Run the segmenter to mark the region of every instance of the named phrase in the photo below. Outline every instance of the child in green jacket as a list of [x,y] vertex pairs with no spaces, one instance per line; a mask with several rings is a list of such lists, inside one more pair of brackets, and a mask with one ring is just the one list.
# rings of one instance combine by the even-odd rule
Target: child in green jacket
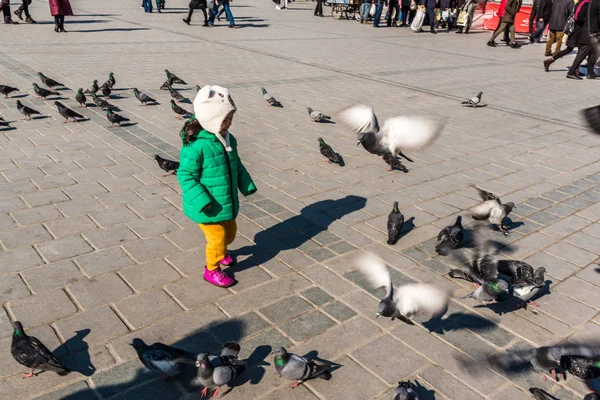
[[206,236],[206,265],[204,273],[204,279],[215,286],[226,287],[233,285],[234,281],[221,270],[221,266],[231,266],[234,262],[226,247],[235,239],[237,228],[235,220],[239,210],[238,189],[245,196],[252,194],[257,190],[249,174],[238,156],[236,139],[228,132],[236,107],[226,88],[206,85],[198,93],[193,103],[194,117],[185,124],[181,133],[183,144],[180,154],[180,164],[177,175],[182,191],[184,214],[198,224]]

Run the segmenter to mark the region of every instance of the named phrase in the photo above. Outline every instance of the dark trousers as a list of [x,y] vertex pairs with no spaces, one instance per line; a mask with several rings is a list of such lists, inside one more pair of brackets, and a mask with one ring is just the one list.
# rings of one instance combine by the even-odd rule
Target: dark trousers
[[435,13],[433,8],[428,8],[426,9],[426,13],[429,23],[431,32],[435,32]]
[[[201,10],[204,16],[204,23],[207,24],[208,22],[208,17],[206,9],[203,8],[199,10]],[[188,14],[187,20],[190,21],[194,11],[194,9],[190,8]]]
[[574,74],[581,64],[587,57],[588,60],[587,64],[588,66],[588,75],[594,75],[594,66],[596,63],[598,57],[594,48],[592,45],[582,45],[578,47],[578,51],[575,59],[571,67],[570,66],[569,74]]
[[506,43],[509,43],[514,44],[515,42],[515,29],[514,22],[501,22],[498,27],[493,34],[491,39],[490,40],[492,43],[496,38],[496,37],[500,35],[500,33],[501,33],[507,29],[509,29],[510,33],[510,41]]
[[554,61],[563,57],[567,55],[573,51],[574,49],[574,47],[566,47],[566,48],[560,51],[555,55],[552,57]]
[[322,0],[316,0],[316,6],[314,11],[314,15],[317,16],[323,16],[323,13]]
[[387,21],[387,25],[388,27],[392,25],[392,21],[394,24],[395,25],[399,15],[400,9],[399,5],[397,1],[391,1],[389,4],[388,16]]
[[408,25],[409,15],[411,13],[410,10],[410,6],[402,6],[402,24],[403,26]]
[[10,5],[8,4],[4,4],[0,7],[2,7],[3,17],[4,15],[4,21],[5,23],[11,20],[10,9]]
[[30,18],[29,10],[28,8],[32,1],[33,0],[23,0],[21,6],[19,6],[18,10],[24,13],[26,17]]
[[537,23],[536,21],[536,30],[531,34],[530,38],[535,41],[538,42],[540,41],[544,31],[549,24],[548,22],[541,22],[540,24],[539,20]]

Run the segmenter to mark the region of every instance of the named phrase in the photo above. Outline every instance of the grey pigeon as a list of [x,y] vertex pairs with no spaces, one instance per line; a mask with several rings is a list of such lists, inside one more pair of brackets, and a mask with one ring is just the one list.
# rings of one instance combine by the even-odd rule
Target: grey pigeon
[[143,106],[147,105],[148,102],[157,103],[157,101],[144,93],[140,92],[137,88],[133,88],[133,91],[136,98],[140,101]]
[[36,338],[32,336],[27,336],[20,321],[15,321],[13,325],[14,329],[12,338],[11,349],[11,353],[13,357],[18,363],[31,369],[31,373],[23,375],[25,379],[37,375],[34,370],[47,371],[53,371],[62,376],[67,375],[70,371],[59,362],[53,354],[49,351],[47,347]]
[[9,98],[9,94],[15,91],[18,91],[18,89],[16,88],[4,85],[0,85],[0,94],[5,95],[5,98]]
[[389,166],[390,167],[386,170],[389,172],[394,171],[392,170],[396,169],[400,170],[406,173],[408,173],[408,169],[404,165],[399,157],[396,157],[390,154],[383,154],[382,158]]
[[309,117],[315,122],[321,122],[321,120],[329,120],[332,118],[318,111],[313,110],[313,109],[309,107],[307,108],[309,115]]
[[40,87],[35,83],[32,84],[32,85],[36,94],[37,95],[45,100],[49,96],[53,95],[60,96],[60,93],[45,89]]
[[162,343],[155,343],[149,346],[142,339],[134,338],[131,344],[134,348],[141,362],[149,369],[153,371],[157,371],[162,373],[164,377],[172,377],[178,374],[185,366],[194,364],[195,359],[194,355],[183,350],[168,346]]
[[61,103],[59,101],[55,101],[54,103],[57,107],[60,115],[65,118],[65,123],[66,123],[70,120],[68,119],[73,119],[74,122],[78,122],[78,119],[83,119],[84,117],[78,113],[65,106]]
[[417,387],[409,381],[402,381],[398,383],[397,388],[393,391],[392,396],[392,400],[419,400],[418,394],[416,391]]
[[528,389],[529,390],[536,400],[554,400],[555,398],[549,394],[549,393],[542,389],[533,387]]
[[173,74],[166,69],[165,68],[165,72],[168,80],[172,80],[174,83],[183,84],[188,84],[176,75],[174,74]]
[[163,90],[168,90],[169,88],[170,85],[171,87],[174,83],[173,78],[169,78],[161,85],[160,89]]
[[104,85],[100,88],[102,92],[106,99],[110,98],[110,94],[112,93],[112,89],[107,86],[104,86]]
[[461,223],[462,217],[458,215],[455,224],[451,226],[447,226],[439,232],[437,239],[439,243],[438,243],[435,248],[437,254],[445,256],[448,255],[450,251],[459,248],[462,243],[464,237],[463,228]]
[[192,114],[192,113],[184,109],[178,105],[176,104],[174,100],[172,100],[170,101],[171,105],[171,109],[177,114],[178,114],[177,118],[181,120],[184,116],[188,116]]
[[403,285],[394,290],[389,270],[382,261],[369,254],[365,254],[357,261],[360,271],[373,288],[385,287],[386,292],[385,296],[380,302],[376,310],[376,315],[392,319],[390,320],[399,319],[408,324],[414,325],[410,318],[415,315],[421,315],[436,316],[443,315],[446,311],[448,306],[449,298],[448,294],[430,286],[416,283]]
[[510,260],[501,260],[498,264],[499,273],[511,277],[511,285],[514,295],[523,301],[522,306],[526,307],[528,304],[535,307],[540,306],[530,299],[536,296],[545,285],[545,279],[544,275],[547,270],[543,267],[539,267],[534,271],[532,266],[522,261]]
[[116,106],[113,105],[108,102],[102,98],[97,96],[95,93],[92,93],[92,98],[97,107],[98,107],[106,111],[106,110],[110,110],[112,111],[116,109]]
[[272,106],[282,108],[283,106],[280,102],[276,100],[273,96],[268,93],[264,87],[262,87],[261,90],[263,95],[263,99],[269,104]]
[[114,75],[112,72],[109,75],[109,79],[100,87],[103,88],[109,88],[110,90],[114,89],[114,86],[116,82]]
[[31,115],[41,115],[41,113],[29,107],[23,105],[20,100],[17,100],[16,105],[19,112],[20,113],[25,116],[26,121],[27,120],[31,120],[32,119]]
[[[396,156],[393,156],[387,148],[383,147],[382,143],[378,140],[378,136],[373,132],[365,132],[360,134],[357,142],[357,146],[362,145],[369,153],[395,159],[400,159]],[[404,158],[410,162],[415,162],[408,157],[400,150],[397,155]],[[389,161],[385,161],[390,165],[392,165]],[[379,130],[378,126],[376,129]]]
[[162,158],[160,155],[156,154],[155,156],[155,160],[156,160],[160,168],[167,172],[162,176],[165,177],[172,174],[176,174],[180,164],[179,162],[174,161]]
[[400,211],[398,207],[398,202],[394,202],[392,211],[388,216],[387,227],[388,233],[388,237],[387,244],[392,245],[396,244],[399,238],[404,222],[404,215]]
[[444,128],[444,124],[433,119],[419,116],[400,116],[387,119],[381,127],[372,107],[359,104],[347,109],[340,114],[340,119],[357,135],[357,139],[360,143],[368,138],[375,139],[373,147],[378,154],[390,154],[396,157],[406,150],[419,150],[433,144]]
[[473,108],[477,108],[477,106],[481,101],[481,99],[483,92],[480,92],[476,95],[478,96],[473,97],[468,100],[462,102],[461,104],[464,106],[472,106]]
[[99,89],[98,82],[97,80],[94,80],[92,85],[91,89],[86,89],[84,93],[87,94],[95,94],[97,93]]
[[340,164],[340,158],[335,152],[322,138],[318,138],[319,144],[320,153],[326,158],[329,163],[333,163]]
[[491,224],[497,225],[499,229],[505,236],[510,234],[507,229],[503,224],[504,218],[517,206],[512,202],[503,204],[500,199],[500,198],[493,194],[475,187],[478,192],[480,197],[483,201],[482,203],[476,206],[471,210],[473,219],[486,221]]
[[75,97],[76,101],[80,104],[80,108],[83,107],[87,108],[87,99],[83,92],[83,88],[79,88]]
[[44,75],[43,73],[39,72],[38,73],[38,77],[39,76],[41,81],[48,87],[52,88],[57,87],[64,87],[64,85]]
[[288,352],[283,346],[275,346],[272,352],[274,355],[274,362],[276,370],[280,376],[288,380],[292,380],[297,381],[291,385],[294,388],[306,381],[311,379],[318,378],[326,380],[330,380],[332,376],[329,370],[333,367],[327,364],[318,364],[313,360]]
[[509,283],[498,277],[498,264],[497,255],[498,249],[496,243],[489,239],[489,228],[483,224],[475,228],[474,239],[476,248],[475,255],[471,261],[467,260],[465,256],[458,252],[449,253],[463,265],[463,269],[452,269],[449,273],[449,277],[464,279],[473,282],[478,286],[476,290],[463,298],[473,298],[480,302],[485,303],[495,302],[496,298],[501,294],[509,289]]
[[110,109],[108,109],[107,112],[107,118],[111,123],[110,127],[112,128],[116,122],[120,127],[123,121],[124,122],[130,121],[130,120],[120,115],[115,113]]
[[171,97],[176,100],[176,101],[181,102],[186,100],[186,98],[182,95],[175,89],[171,86],[168,87]]
[[240,348],[239,344],[235,342],[226,342],[221,352],[221,356],[211,356],[206,353],[199,353],[196,360],[196,367],[198,367],[198,373],[196,381],[204,387],[201,393],[206,398],[209,391],[213,392],[213,397],[217,396],[223,386],[232,382],[245,371],[245,362],[238,359]]
[[568,372],[579,380],[587,382],[589,387],[589,380],[590,381],[600,377],[600,360],[596,358],[583,357],[567,355],[563,355],[561,358],[561,369],[567,372],[563,372],[564,376]]

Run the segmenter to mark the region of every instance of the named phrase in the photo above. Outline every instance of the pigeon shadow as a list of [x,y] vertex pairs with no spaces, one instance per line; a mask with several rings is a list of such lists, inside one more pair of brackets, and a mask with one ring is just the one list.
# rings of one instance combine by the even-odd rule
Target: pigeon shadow
[[110,96],[109,94],[109,99],[125,99],[131,97],[129,96],[122,96],[118,94],[111,94]]
[[38,116],[32,117],[32,120],[38,120],[50,118],[50,116],[48,115],[40,115]]
[[[245,246],[236,250],[232,250],[232,255],[238,257],[244,255],[250,255],[245,259],[240,261],[235,265],[227,269],[228,273],[236,273],[265,263],[275,258],[282,252],[288,252],[297,249],[327,230],[329,225],[345,216],[365,207],[367,200],[363,197],[350,195],[343,198],[334,200],[330,199],[317,202],[305,207],[296,215],[256,233],[253,239],[254,245]],[[241,210],[243,215],[244,208],[242,204]]]
[[23,98],[29,96],[29,94],[25,93],[24,94],[14,95],[9,97],[9,98],[14,99]]
[[268,345],[261,345],[256,348],[246,360],[246,370],[235,380],[228,385],[230,388],[221,395],[224,396],[236,387],[249,383],[253,385],[259,384],[266,372],[264,366],[272,365],[264,360],[271,354],[272,347]]
[[103,29],[99,29],[79,30],[70,30],[70,32],[85,33],[107,32],[120,32],[139,31],[143,31],[152,30],[149,28],[107,28]]
[[325,119],[323,119],[319,121],[319,123],[324,124],[336,124],[336,122],[331,120]]
[[307,353],[303,355],[303,357],[323,364],[331,365],[330,372],[334,371],[342,367],[344,365],[319,357],[319,355],[318,350],[312,350]]
[[58,354],[68,351],[68,354],[63,359],[64,365],[72,371],[77,372],[85,376],[89,376],[93,375],[96,369],[92,362],[90,357],[88,344],[83,339],[92,331],[89,329],[85,329],[75,332],[75,336],[71,337],[57,348],[54,352]]
[[[95,108],[103,112],[106,112],[106,110],[100,107],[95,104],[90,104],[89,103],[88,108]],[[121,109],[117,106],[116,105],[112,107],[112,111],[114,112],[121,111]]]
[[135,122],[128,122],[126,123],[122,123],[120,126],[123,128],[137,125],[139,123]]
[[474,314],[469,314],[458,312],[450,315],[446,318],[442,318],[443,315],[433,318],[421,324],[430,331],[442,335],[446,332],[454,331],[464,329],[468,329],[472,331],[487,330],[497,326],[494,322]]
[[598,273],[600,273],[600,268],[596,268],[595,271]]
[[[85,20],[71,19],[69,20],[65,20],[65,24],[69,25],[72,24],[84,24],[99,23],[107,23],[111,21],[105,20]],[[49,21],[39,21],[35,24],[40,25],[53,25],[56,23],[53,21],[47,20]]]
[[418,395],[420,400],[435,400],[435,390],[431,389],[428,389],[421,384],[418,380],[413,380],[413,384],[414,383],[416,387],[415,391],[416,391]]
[[0,131],[10,131],[18,129],[14,126],[0,126]]
[[[247,23],[243,24],[236,24],[237,27],[242,28],[265,28],[270,26],[270,24],[258,24]],[[224,24],[223,26],[225,26]]]

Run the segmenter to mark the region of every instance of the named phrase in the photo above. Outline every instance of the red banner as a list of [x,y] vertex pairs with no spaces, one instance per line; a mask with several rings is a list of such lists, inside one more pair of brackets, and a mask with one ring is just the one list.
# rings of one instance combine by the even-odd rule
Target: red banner
[[[495,30],[498,26],[500,19],[498,16],[498,12],[500,7],[500,3],[487,3],[484,14],[480,16],[481,19],[474,17],[474,22],[482,21],[482,29],[489,30]],[[522,6],[515,19],[515,26],[516,32],[523,33],[529,33],[529,18],[532,10],[532,6]]]

